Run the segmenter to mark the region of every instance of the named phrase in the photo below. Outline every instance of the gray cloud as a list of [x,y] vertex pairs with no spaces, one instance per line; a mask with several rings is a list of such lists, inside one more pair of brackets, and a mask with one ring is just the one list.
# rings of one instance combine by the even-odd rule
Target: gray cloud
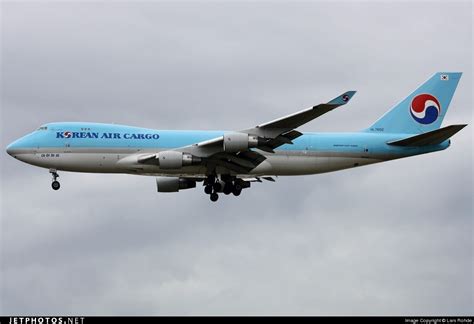
[[[277,183],[258,184],[237,199],[226,198],[213,205],[199,189],[174,195],[157,195],[153,178],[119,175],[61,174],[62,190],[52,193],[48,171],[21,164],[2,153],[1,314],[472,314],[473,307],[472,230],[472,126],[453,137],[453,145],[447,151],[350,170],[307,177],[279,178]],[[437,70],[465,71],[444,124],[472,122],[472,6],[471,2],[371,3],[364,2],[274,3],[7,3],[3,2],[1,59],[2,147],[45,122],[77,120],[121,123],[161,129],[242,129],[332,98],[349,88],[360,91],[350,105],[304,126],[303,130],[342,131],[363,129]]]

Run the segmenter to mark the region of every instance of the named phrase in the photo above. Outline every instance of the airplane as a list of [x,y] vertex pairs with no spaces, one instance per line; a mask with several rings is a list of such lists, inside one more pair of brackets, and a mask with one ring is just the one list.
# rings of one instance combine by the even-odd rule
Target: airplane
[[452,125],[440,128],[462,73],[458,72],[438,72],[369,127],[358,132],[332,133],[299,132],[297,128],[326,113],[347,104],[356,92],[348,91],[332,100],[286,116],[241,131],[190,131],[156,130],[122,125],[81,122],[56,122],[45,124],[29,134],[11,143],[6,150],[9,155],[25,163],[48,169],[52,176],[52,189],[59,190],[58,171],[101,173],[117,173],[156,176],[157,192],[175,192],[196,187],[196,182],[202,182],[205,192],[213,202],[217,201],[220,193],[237,196],[252,184],[263,180],[272,181],[279,176],[308,175],[334,171],[444,150],[450,146],[450,138],[468,124]]

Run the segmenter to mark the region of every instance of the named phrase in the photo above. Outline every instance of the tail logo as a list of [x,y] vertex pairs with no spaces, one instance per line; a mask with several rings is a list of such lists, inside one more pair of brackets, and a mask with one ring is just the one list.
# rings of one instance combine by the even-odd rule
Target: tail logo
[[441,106],[437,98],[432,95],[428,94],[421,94],[416,96],[412,100],[410,110],[411,115],[418,123],[425,124],[430,124],[436,121],[441,112]]

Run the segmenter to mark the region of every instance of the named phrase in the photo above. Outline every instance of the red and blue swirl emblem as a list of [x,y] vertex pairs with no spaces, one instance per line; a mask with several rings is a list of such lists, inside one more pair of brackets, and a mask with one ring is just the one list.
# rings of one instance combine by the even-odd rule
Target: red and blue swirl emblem
[[412,100],[410,108],[410,112],[412,116],[418,123],[425,124],[430,124],[436,121],[441,112],[441,106],[437,98],[432,95],[428,94],[422,94],[415,96]]

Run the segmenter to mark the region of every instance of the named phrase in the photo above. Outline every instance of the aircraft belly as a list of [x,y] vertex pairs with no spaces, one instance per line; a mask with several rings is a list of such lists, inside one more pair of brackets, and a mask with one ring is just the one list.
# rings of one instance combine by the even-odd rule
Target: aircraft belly
[[[64,171],[102,173],[158,174],[177,175],[187,174],[188,175],[206,175],[206,168],[203,166],[190,166],[175,170],[161,170],[158,165],[150,164],[142,164],[136,163],[136,157],[132,154],[112,152],[74,152],[48,153],[44,151],[40,153],[36,152],[29,152],[17,156],[18,159],[30,164],[46,168],[51,168]],[[305,151],[303,152],[278,153],[266,155],[267,159],[250,172],[251,175],[304,175],[328,172],[380,162],[381,160],[351,155],[345,156],[334,156],[331,154],[325,154]]]
[[116,173],[121,172],[116,166],[118,155],[113,153],[70,153],[48,153],[44,151],[44,152],[33,154],[25,154],[18,156],[18,159],[30,164],[40,167],[46,168],[50,168],[64,171],[85,172]]
[[318,173],[330,172],[335,171],[366,165],[381,162],[381,160],[367,158],[357,157],[329,157],[327,163]]
[[334,156],[318,154],[302,154],[298,155],[292,154],[277,154],[273,155],[268,155],[266,160],[259,165],[258,167],[251,171],[251,174],[260,175],[302,175],[315,174],[329,172],[381,162],[381,160],[364,157],[350,156]]
[[327,162],[328,158],[323,156],[318,156],[303,154],[276,154],[272,155],[267,155],[267,159],[250,172],[256,175],[301,175],[319,173],[319,170],[324,167]]
[[60,170],[82,172],[93,172],[110,173],[114,173],[121,172],[116,168],[116,164],[119,155],[111,153],[63,153],[61,160],[57,162],[57,166],[56,169]]

